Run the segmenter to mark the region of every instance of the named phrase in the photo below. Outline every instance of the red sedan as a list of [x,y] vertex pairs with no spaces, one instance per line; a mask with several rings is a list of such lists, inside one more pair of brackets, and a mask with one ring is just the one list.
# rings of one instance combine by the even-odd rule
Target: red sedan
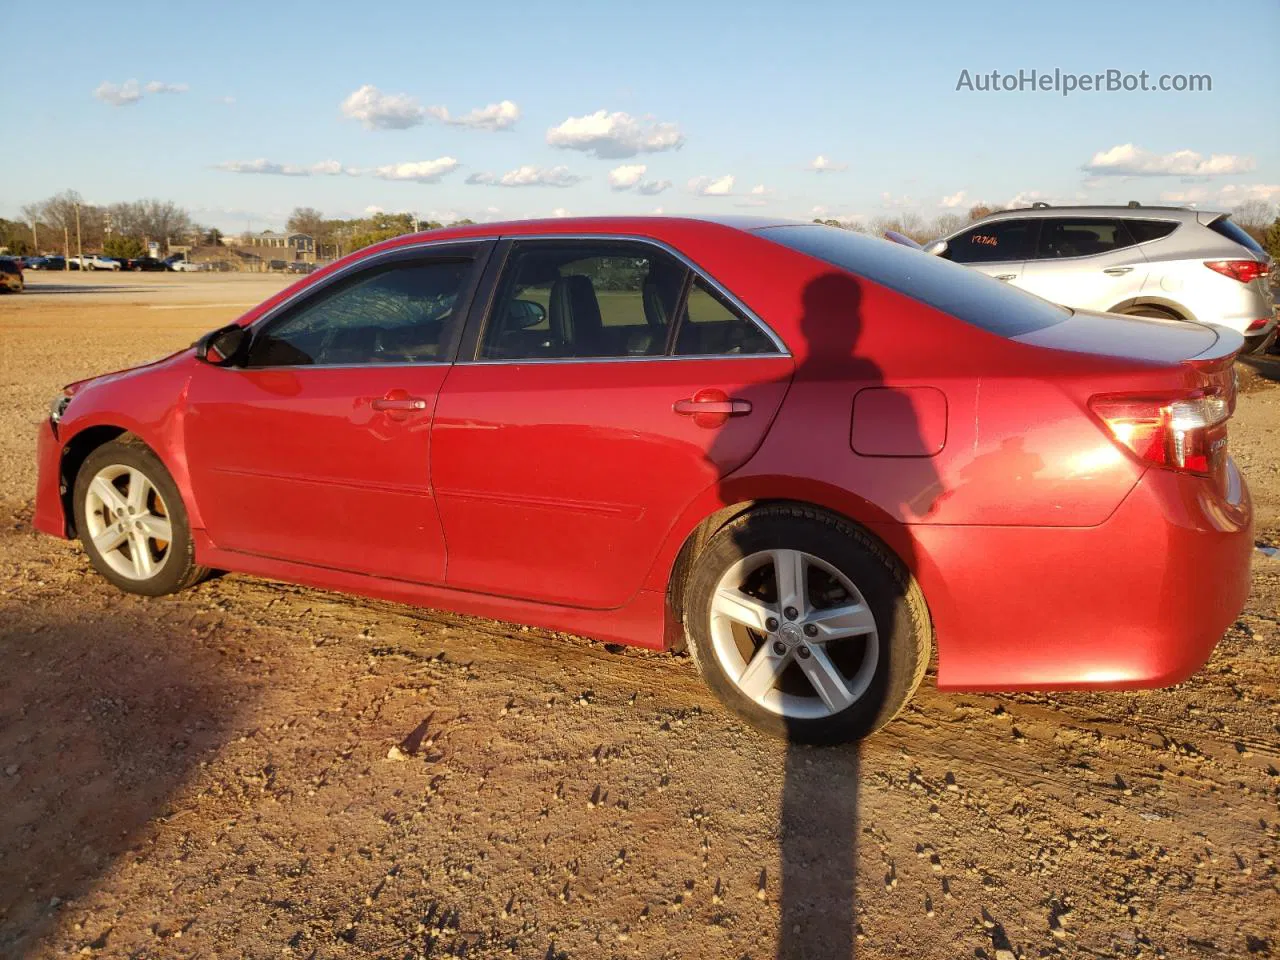
[[79,537],[98,572],[123,590],[157,596],[192,585],[213,567],[510,620],[653,648],[688,648],[715,694],[752,723],[801,741],[863,737],[895,716],[921,681],[936,637],[939,688],[973,690],[1132,688],[1175,684],[1199,669],[1242,606],[1248,590],[1252,516],[1246,484],[1225,449],[1240,335],[1194,323],[1076,313],[906,247],[821,225],[740,219],[614,218],[469,226],[398,238],[357,253],[306,278],[173,357],[67,386],[40,431],[36,527],[59,537]]

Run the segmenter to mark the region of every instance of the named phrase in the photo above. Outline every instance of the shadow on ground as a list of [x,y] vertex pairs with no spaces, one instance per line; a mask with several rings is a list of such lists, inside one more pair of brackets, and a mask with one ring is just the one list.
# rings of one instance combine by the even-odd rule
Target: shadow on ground
[[[143,611],[123,610],[118,617],[95,610],[82,616],[29,603],[0,605],[0,771],[0,956],[21,956],[56,925],[61,905],[84,895],[115,860],[140,843],[147,822],[165,815],[170,799],[207,752],[219,747],[235,701],[217,680],[217,652],[194,646],[186,631],[149,622]],[[89,930],[87,939],[109,935]]]

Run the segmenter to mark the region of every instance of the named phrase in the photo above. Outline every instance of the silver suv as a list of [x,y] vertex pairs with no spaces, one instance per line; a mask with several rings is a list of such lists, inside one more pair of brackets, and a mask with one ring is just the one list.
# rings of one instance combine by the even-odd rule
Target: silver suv
[[1247,351],[1257,351],[1273,340],[1277,322],[1268,276],[1272,265],[1266,252],[1225,214],[1178,207],[1109,206],[1055,207],[1040,203],[1032,207],[993,214],[925,247],[926,251],[965,265],[1069,307],[1133,315],[1184,318],[1228,327],[1245,335]]

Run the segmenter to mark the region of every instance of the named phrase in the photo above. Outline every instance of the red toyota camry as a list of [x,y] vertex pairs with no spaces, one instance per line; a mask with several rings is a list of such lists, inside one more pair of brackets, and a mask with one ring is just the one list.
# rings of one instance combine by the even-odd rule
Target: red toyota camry
[[59,537],[79,537],[98,572],[123,590],[157,596],[194,584],[210,569],[231,570],[521,622],[645,647],[687,648],[715,694],[755,725],[802,741],[836,741],[864,736],[895,716],[920,682],[936,639],[940,688],[974,690],[1154,687],[1179,682],[1201,667],[1248,593],[1252,516],[1246,485],[1226,450],[1239,334],[1194,323],[1073,312],[919,251],[822,225],[742,219],[611,218],[469,226],[398,238],[333,263],[170,358],[67,386],[40,430],[36,527]]

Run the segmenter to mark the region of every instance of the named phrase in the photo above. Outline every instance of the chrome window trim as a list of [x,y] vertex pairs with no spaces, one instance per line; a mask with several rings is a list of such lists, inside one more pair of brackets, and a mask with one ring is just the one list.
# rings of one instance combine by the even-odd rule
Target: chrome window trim
[[[507,234],[497,238],[517,243],[526,240],[549,241],[613,241],[638,243],[656,248],[675,258],[694,274],[726,299],[747,319],[764,332],[776,349],[775,353],[753,354],[721,354],[690,356],[662,355],[635,357],[485,359],[458,357],[455,364],[501,364],[587,362],[646,360],[677,360],[749,357],[756,358],[777,356],[790,357],[791,353],[785,344],[772,328],[739,298],[682,252],[660,240],[631,234],[608,234],[588,233],[540,234]],[[477,353],[482,348],[484,331],[483,327],[477,340]],[[493,307],[492,302],[484,319],[484,328],[487,328]]]
[[[673,256],[696,276],[723,296],[751,322],[764,332],[776,349],[774,353],[740,354],[660,355],[613,357],[492,359],[456,358],[451,364],[484,365],[507,365],[569,363],[573,364],[648,361],[679,361],[720,359],[739,360],[776,358],[791,358],[792,354],[772,328],[739,298],[682,252],[659,240],[630,234],[554,234],[528,234],[432,239],[399,246],[356,260],[325,276],[319,285],[308,285],[277,304],[245,327],[251,331],[274,318],[304,297],[320,291],[356,270],[411,252],[443,246],[489,243],[504,240],[624,241],[646,244]],[[417,368],[451,363],[443,360],[413,362],[342,364],[300,364],[247,367],[218,367],[246,372],[250,371]]]

